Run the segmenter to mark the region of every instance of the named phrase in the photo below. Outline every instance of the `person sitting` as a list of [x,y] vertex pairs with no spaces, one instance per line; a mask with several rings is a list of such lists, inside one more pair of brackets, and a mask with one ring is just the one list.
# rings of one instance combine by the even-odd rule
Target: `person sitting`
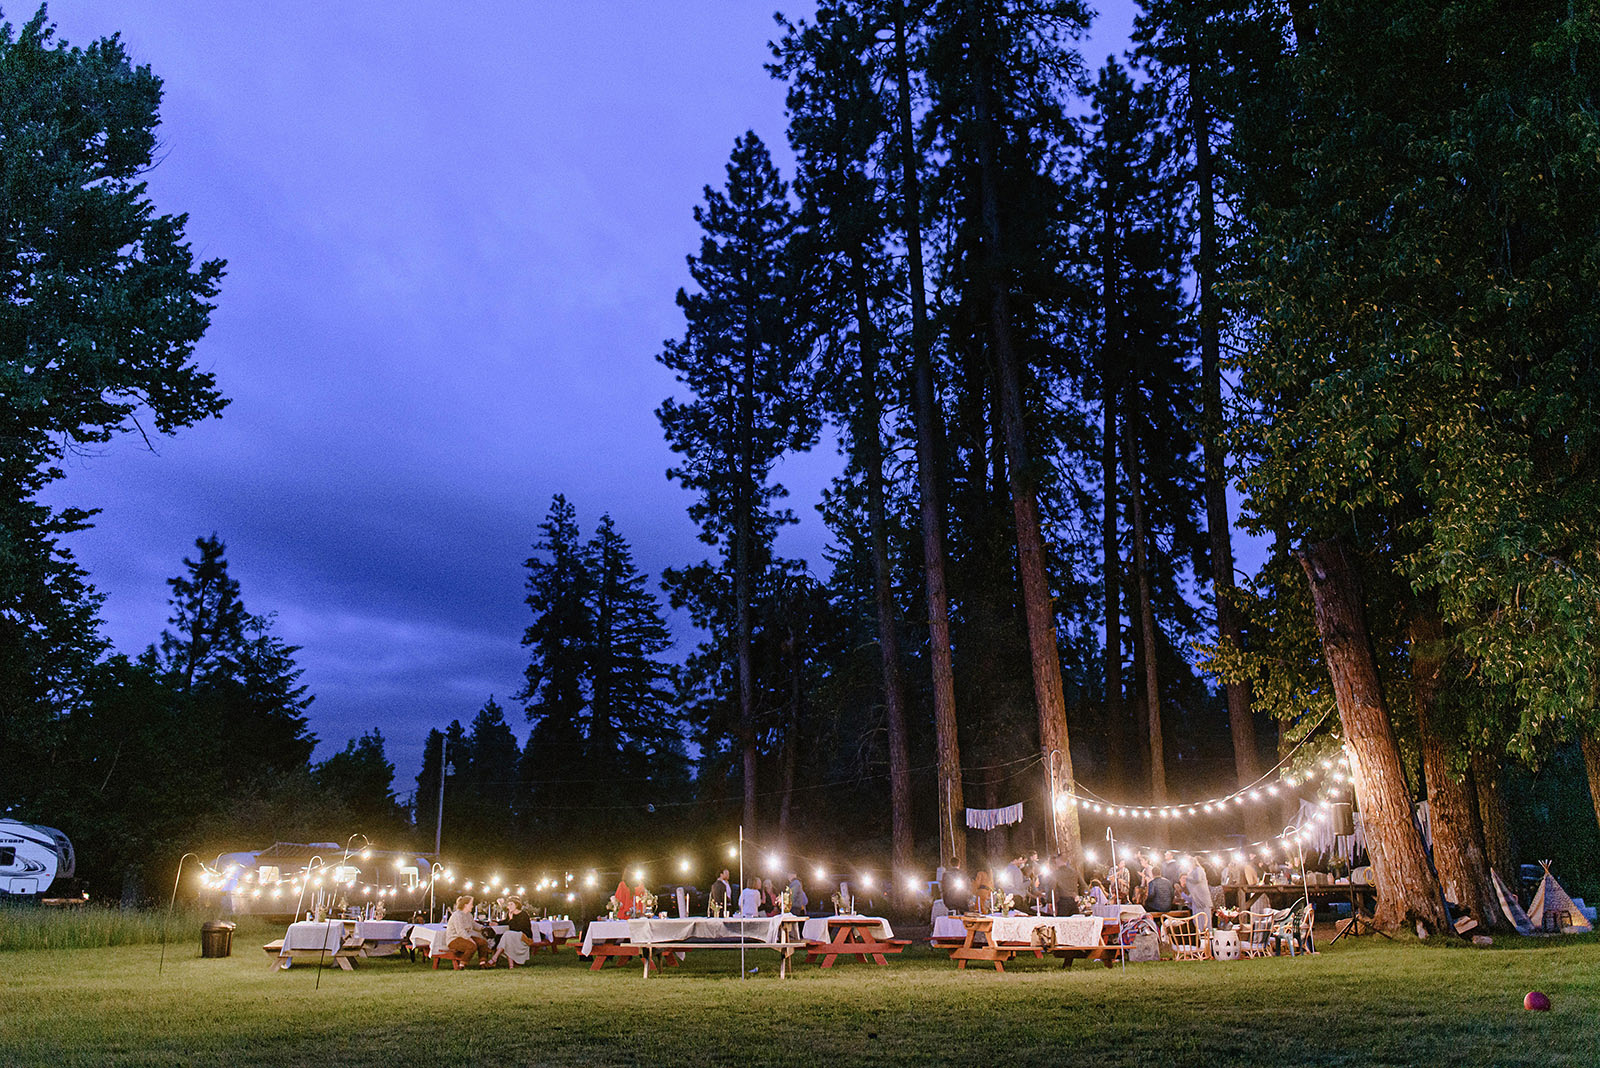
[[762,892],[757,882],[753,882],[741,890],[738,899],[738,914],[742,917],[754,917],[759,915],[762,907]]
[[981,912],[988,913],[996,910],[994,899],[994,885],[988,869],[979,869],[974,879],[974,890],[976,897],[976,907]]
[[1099,878],[1092,881],[1089,890],[1089,895],[1096,906],[1105,906],[1110,900]]
[[530,960],[532,946],[538,943],[533,930],[531,915],[523,909],[521,900],[516,897],[507,897],[505,903],[507,929],[500,937],[494,953],[488,960],[490,966],[495,965],[502,956],[506,957],[510,966],[525,965]]
[[470,963],[475,955],[479,957],[479,967],[489,967],[488,955],[489,945],[481,930],[472,910],[474,899],[469,895],[463,895],[457,898],[454,911],[450,915],[444,934],[445,944],[449,951],[461,957],[463,963]]
[[1155,871],[1144,887],[1145,894],[1144,907],[1148,913],[1165,914],[1173,911],[1175,889],[1172,882],[1160,871]]
[[772,879],[768,878],[760,881],[760,888],[762,899],[762,913],[771,916],[780,915],[781,907]]

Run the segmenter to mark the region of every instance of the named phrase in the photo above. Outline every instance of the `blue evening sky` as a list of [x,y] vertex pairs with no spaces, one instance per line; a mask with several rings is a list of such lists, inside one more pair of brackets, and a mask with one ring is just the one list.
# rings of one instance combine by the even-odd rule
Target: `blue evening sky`
[[[160,159],[148,182],[160,210],[186,213],[196,253],[230,261],[216,313],[197,355],[234,401],[223,416],[144,450],[131,438],[73,462],[50,499],[103,508],[95,527],[70,543],[102,592],[106,631],[119,650],[137,654],[165,626],[167,585],[200,534],[219,533],[250,610],[276,613],[279,634],[301,648],[320,760],[372,726],[384,730],[401,795],[410,794],[427,729],[470,716],[493,693],[525,734],[513,697],[522,680],[523,564],[553,492],[570,497],[586,533],[608,511],[650,574],[706,555],[685,512],[690,496],[663,476],[672,459],[653,413],[675,384],[654,356],[682,327],[673,299],[699,237],[691,213],[706,183],[719,184],[736,135],[755,129],[785,168],[783,88],[765,73],[775,0],[597,0],[587,3],[218,3],[213,0],[56,0],[49,8],[62,36],[76,45],[119,30],[131,55],[165,79]],[[826,449],[783,464],[800,523],[782,534],[781,551],[821,567],[826,531],[811,505],[839,462]],[[1133,5],[1112,0],[1083,51],[1091,65],[1126,46]],[[685,621],[674,620],[681,645],[695,640]],[[32,7],[6,7],[14,24]]]

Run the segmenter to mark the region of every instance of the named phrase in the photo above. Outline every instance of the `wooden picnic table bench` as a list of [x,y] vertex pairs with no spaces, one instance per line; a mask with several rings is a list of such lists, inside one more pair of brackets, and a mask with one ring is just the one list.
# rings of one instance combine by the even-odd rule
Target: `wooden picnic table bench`
[[839,956],[848,959],[872,960],[880,965],[887,965],[886,954],[900,954],[911,940],[879,937],[876,932],[882,929],[882,921],[876,918],[858,917],[827,917],[826,924],[830,937],[827,941],[807,940],[806,962],[810,963],[820,959],[822,969],[831,968]]
[[[808,948],[809,943],[803,940],[762,941],[719,940],[715,941],[697,940],[693,941],[660,942],[636,944],[631,947],[643,956],[644,974],[646,978],[664,966],[677,966],[679,959],[678,954],[685,954],[692,950],[735,950],[770,949],[780,952],[779,978],[788,978],[794,953]],[[658,962],[657,954],[665,954]]]

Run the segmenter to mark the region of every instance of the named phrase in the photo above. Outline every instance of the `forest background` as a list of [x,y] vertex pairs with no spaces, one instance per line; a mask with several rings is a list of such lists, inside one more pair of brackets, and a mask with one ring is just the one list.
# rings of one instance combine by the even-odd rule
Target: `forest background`
[[[315,766],[294,649],[245,606],[219,538],[203,536],[173,582],[170,625],[140,657],[111,655],[97,627],[98,596],[60,542],[91,516],[39,503],[70,450],[151,424],[163,434],[224,413],[224,387],[193,364],[223,266],[193,259],[178,218],[150,211],[137,175],[150,164],[160,82],[112,46],[58,49],[37,18],[4,41],[12,296],[8,301],[4,628],[8,813],[69,826],[100,892],[147,893],[186,846],[286,838],[431,838],[442,770],[447,852],[492,861],[606,865],[658,844],[717,840],[740,822],[764,840],[908,870],[969,861],[962,809],[1026,802],[1030,820],[972,846],[995,857],[1019,845],[1075,853],[1101,829],[1072,797],[1162,807],[1250,787],[1292,753],[1289,775],[1349,745],[1359,801],[1395,861],[1389,911],[1430,922],[1428,877],[1470,901],[1482,866],[1553,855],[1579,889],[1594,877],[1596,532],[1593,302],[1595,25],[1589,13],[1551,3],[1513,20],[1484,4],[1408,3],[1374,13],[1346,3],[1147,5],[1135,55],[1090,71],[1074,49],[1089,12],[1074,3],[821,3],[809,20],[778,23],[770,71],[787,86],[795,174],[783,176],[754,132],[738,136],[723,180],[706,188],[683,293],[684,330],[659,355],[683,387],[657,410],[708,556],[645,577],[616,525],[553,499],[527,562],[526,686],[513,700],[534,726],[520,747],[498,700],[430,736],[411,807],[400,805],[379,726]],[[775,465],[826,436],[846,460],[822,507],[833,538],[825,575],[774,550],[786,513]],[[1285,814],[1262,808],[1160,835],[1190,849],[1272,833]],[[1257,573],[1235,571],[1228,485],[1243,491],[1245,523],[1272,548]],[[1422,797],[1448,832],[1435,871],[1401,832]],[[688,655],[670,655],[658,588],[705,636]]]

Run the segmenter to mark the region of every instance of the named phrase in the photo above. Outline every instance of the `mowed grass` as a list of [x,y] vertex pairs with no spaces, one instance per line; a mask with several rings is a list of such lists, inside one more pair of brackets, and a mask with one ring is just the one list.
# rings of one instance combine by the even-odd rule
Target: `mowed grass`
[[[228,959],[199,959],[198,934],[170,947],[160,976],[157,946],[7,953],[0,971],[0,1064],[11,1065],[507,1065],[962,1065],[1027,1064],[1160,1065],[1485,1065],[1592,1066],[1600,1062],[1600,944],[1591,937],[1545,941],[1500,938],[1491,950],[1364,939],[1295,959],[1133,965],[1126,970],[1019,959],[1006,974],[956,970],[943,954],[917,947],[885,968],[843,964],[826,973],[811,965],[780,982],[772,952],[751,952],[755,976],[739,979],[737,952],[692,953],[685,967],[645,980],[636,966],[593,973],[569,951],[516,972],[439,971],[398,958],[360,962],[353,974],[305,966],[270,974],[260,947],[269,932],[242,926]],[[1524,1011],[1523,994],[1537,987],[1552,996],[1553,1012]]]

